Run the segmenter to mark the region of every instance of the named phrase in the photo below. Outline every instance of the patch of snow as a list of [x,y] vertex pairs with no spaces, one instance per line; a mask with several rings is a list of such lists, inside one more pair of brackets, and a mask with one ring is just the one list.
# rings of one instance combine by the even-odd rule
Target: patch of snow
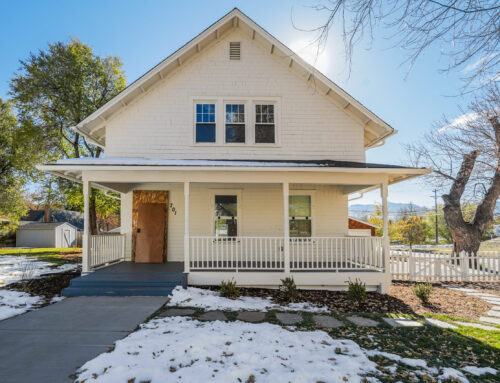
[[[245,382],[253,375],[258,383],[305,382],[362,382],[366,373],[378,374],[377,365],[368,358],[365,351],[352,341],[332,339],[326,332],[320,331],[307,332],[286,330],[280,326],[267,323],[255,324],[243,322],[203,322],[181,317],[156,319],[141,325],[141,329],[116,343],[114,350],[100,355],[82,366],[78,372],[77,382],[90,381],[100,383],[126,382],[135,378],[135,382],[147,381],[152,383],[171,382]],[[378,380],[370,379],[373,383]]]
[[487,374],[491,374],[495,375],[499,372],[495,369],[490,367],[488,367],[467,366],[462,368],[462,371],[469,373],[476,376],[479,376]]
[[65,297],[63,296],[55,296],[51,299],[50,304],[56,303],[65,299]]
[[[405,358],[395,354],[381,351],[377,350],[370,350],[366,352],[370,356],[375,356],[379,355],[396,362],[404,364],[411,367],[418,368],[422,368],[428,370],[434,370],[427,366],[427,362],[421,359]],[[438,372],[437,371],[432,372]]]
[[441,375],[438,376],[438,379],[452,379],[452,378],[459,381],[463,383],[468,383],[469,381],[461,372],[453,368],[443,368],[442,371]]
[[30,257],[22,255],[4,255],[0,257],[0,287],[25,279],[32,279],[40,277],[41,274],[63,272],[76,269],[79,264],[64,264],[55,268],[53,263],[43,261],[39,261],[36,257]]
[[217,292],[205,289],[190,287],[186,289],[178,286],[172,292],[168,306],[193,307],[203,308],[209,310],[220,310],[237,311],[241,310],[258,311],[267,311],[271,310],[290,311],[325,312],[330,312],[326,306],[320,307],[306,302],[298,303],[292,303],[286,306],[279,305],[272,302],[271,298],[249,297],[243,296],[234,300],[222,297]]
[[31,309],[36,305],[42,303],[42,298],[35,296],[31,296],[24,292],[13,291],[4,289],[0,289],[0,320],[1,320],[17,315],[21,314]]

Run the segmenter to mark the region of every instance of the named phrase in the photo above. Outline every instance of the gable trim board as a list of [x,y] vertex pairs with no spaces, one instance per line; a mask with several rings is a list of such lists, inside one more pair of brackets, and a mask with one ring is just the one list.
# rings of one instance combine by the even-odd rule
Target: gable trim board
[[268,48],[269,54],[279,61],[289,70],[293,71],[307,82],[313,84],[318,92],[329,99],[341,109],[360,123],[364,130],[364,145],[366,149],[383,144],[386,139],[398,132],[390,126],[311,65],[307,63],[273,36],[243,13],[239,9],[235,8],[197,36],[154,67],[97,110],[74,127],[74,129],[100,147],[105,148],[106,123],[109,118],[155,86],[158,82],[162,81],[191,59],[209,47],[234,28],[241,30],[248,34],[252,39]]

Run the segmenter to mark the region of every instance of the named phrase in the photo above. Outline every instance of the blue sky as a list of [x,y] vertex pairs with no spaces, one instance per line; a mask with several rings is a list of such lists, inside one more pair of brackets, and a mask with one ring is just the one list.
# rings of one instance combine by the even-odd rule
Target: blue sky
[[[444,115],[453,118],[463,114],[460,106],[465,107],[469,100],[465,97],[455,97],[461,88],[460,73],[444,74],[438,70],[447,62],[439,53],[439,45],[427,50],[406,77],[408,66],[402,65],[406,52],[392,47],[396,41],[388,39],[388,32],[376,29],[374,43],[362,42],[356,49],[350,74],[344,58],[341,38],[338,28],[331,31],[327,45],[318,58],[310,42],[315,35],[295,29],[292,22],[305,29],[320,24],[326,16],[308,8],[316,2],[307,0],[273,1],[248,0],[244,1],[174,1],[132,0],[38,1],[18,0],[0,3],[0,13],[3,17],[0,26],[0,97],[7,98],[9,80],[19,67],[19,60],[28,57],[29,53],[46,48],[48,42],[65,41],[75,37],[92,46],[97,54],[119,56],[124,64],[128,84],[134,80],[219,18],[236,6],[284,43],[310,61],[314,61],[319,69],[399,132],[382,147],[367,151],[367,162],[406,164],[407,157],[402,145],[416,140]],[[413,202],[420,205],[433,206],[432,187],[416,181],[389,187],[389,199],[394,202]],[[380,199],[379,192],[371,192],[355,203],[371,203]]]

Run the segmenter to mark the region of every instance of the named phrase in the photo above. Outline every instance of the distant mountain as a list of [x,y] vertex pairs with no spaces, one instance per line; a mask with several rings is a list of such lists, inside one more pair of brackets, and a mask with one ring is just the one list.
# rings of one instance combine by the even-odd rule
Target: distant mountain
[[[353,204],[349,206],[349,215],[353,217],[358,217],[358,218],[369,215],[370,213],[374,212],[375,204]],[[388,202],[389,215],[397,215],[400,211],[410,209],[410,203],[402,203]],[[423,213],[430,209],[428,208],[414,204],[413,205],[413,209],[419,213]]]

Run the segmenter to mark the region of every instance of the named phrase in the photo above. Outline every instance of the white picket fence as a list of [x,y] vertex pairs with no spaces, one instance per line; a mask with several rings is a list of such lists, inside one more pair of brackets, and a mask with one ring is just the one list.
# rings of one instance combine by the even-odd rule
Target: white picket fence
[[447,253],[413,252],[408,250],[391,250],[390,257],[390,271],[394,280],[425,281],[431,282],[474,281],[500,281],[500,252],[480,252],[476,254],[471,254],[463,252],[459,254]]

